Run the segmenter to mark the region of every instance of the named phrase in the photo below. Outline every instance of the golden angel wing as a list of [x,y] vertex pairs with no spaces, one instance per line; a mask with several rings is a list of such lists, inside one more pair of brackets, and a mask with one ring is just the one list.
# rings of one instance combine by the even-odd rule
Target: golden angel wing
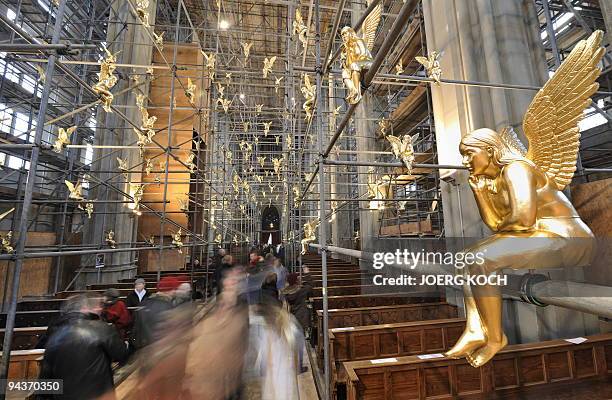
[[312,82],[311,84],[310,78],[308,74],[304,74],[304,84],[306,89],[310,92],[312,92],[314,88]]
[[380,2],[365,19],[360,30],[362,34],[363,39],[369,51],[371,51],[375,42],[376,32],[381,19],[382,13],[382,2]]
[[1,221],[9,214],[15,210],[15,208],[11,208],[11,209],[1,214],[0,215],[0,221]]
[[426,57],[420,56],[416,56],[415,58],[417,62],[418,62],[424,66],[427,69],[431,68],[429,59]]
[[592,103],[590,98],[598,89],[597,79],[601,71],[597,66],[606,51],[601,46],[603,31],[595,31],[589,38],[578,43],[553,76],[535,96],[526,113],[523,122],[523,130],[529,141],[529,150],[526,156],[552,179],[561,191],[570,182],[575,171],[580,137],[578,123],[583,117],[583,112]]
[[398,137],[391,135],[387,135],[386,138],[391,144],[393,149],[394,154],[397,156],[403,152],[405,145],[404,141]]
[[67,187],[70,193],[73,193],[75,190],[75,185],[71,182],[67,180],[65,180],[65,184]]

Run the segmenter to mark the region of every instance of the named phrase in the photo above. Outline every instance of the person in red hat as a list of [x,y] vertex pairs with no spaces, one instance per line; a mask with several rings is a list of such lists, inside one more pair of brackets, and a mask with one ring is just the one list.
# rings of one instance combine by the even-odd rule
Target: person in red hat
[[167,319],[167,314],[173,309],[175,293],[179,286],[183,282],[174,276],[164,276],[157,284],[158,291],[147,298],[141,303],[142,308],[137,311],[134,321],[134,327],[130,341],[134,349],[139,349],[149,345],[159,338],[161,323]]

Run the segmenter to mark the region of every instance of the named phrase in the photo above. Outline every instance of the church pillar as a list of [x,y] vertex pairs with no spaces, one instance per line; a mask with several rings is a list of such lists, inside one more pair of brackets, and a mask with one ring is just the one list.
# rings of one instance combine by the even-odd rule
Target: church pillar
[[[443,78],[460,80],[531,85],[543,85],[547,78],[545,55],[539,36],[537,16],[532,0],[512,0],[504,1],[482,0],[469,1],[457,0],[424,0],[423,4],[428,51],[442,52],[441,63]],[[431,85],[439,164],[461,165],[461,158],[458,148],[461,137],[473,130],[486,127],[499,130],[511,125],[524,140],[521,129],[523,116],[535,93],[531,91],[449,85]],[[505,328],[512,342],[542,340],[555,336],[590,332],[595,321],[578,313],[551,307],[540,309],[524,303],[505,304]],[[467,180],[467,171],[441,170],[441,190],[447,243],[457,244],[457,251],[469,240],[491,235],[482,222]],[[449,289],[449,299],[458,293]],[[559,274],[569,278],[565,272],[553,272]]]
[[604,20],[606,28],[606,35],[608,44],[612,44],[612,0],[599,0],[599,3]]
[[[337,247],[348,248],[352,248],[352,231],[349,208],[351,204],[346,204],[341,201],[336,201],[330,203],[330,210],[335,213],[331,218],[332,245]],[[345,199],[350,198],[350,194],[348,185],[349,181],[349,175],[346,171],[347,166],[329,166],[327,168],[332,196],[331,198]],[[338,82],[331,75],[328,80],[329,84],[328,100],[329,99],[328,113],[329,123],[329,132],[330,136],[334,135],[339,116],[335,116],[333,112],[338,105],[335,100],[335,86]],[[345,161],[349,159],[346,154],[341,154],[335,149],[347,149],[344,138],[344,133],[338,140],[335,148],[330,155],[330,159],[341,160]],[[333,258],[348,260],[350,258],[337,253],[332,253]]]
[[[94,148],[92,170],[103,172],[91,174],[97,179],[108,184],[97,184],[95,180],[90,182],[93,191],[90,198],[112,202],[94,204],[96,213],[85,226],[84,235],[86,243],[106,245],[105,240],[106,232],[113,229],[118,247],[133,247],[133,243],[139,240],[136,236],[138,217],[127,206],[127,198],[110,187],[111,185],[126,193],[130,193],[128,182],[141,182],[142,167],[134,167],[142,162],[138,149]],[[111,7],[107,37],[107,46],[110,52],[117,55],[117,64],[150,65],[152,55],[153,43],[145,29],[131,11],[127,2],[115,2]],[[82,258],[81,263],[84,268],[77,281],[77,287],[96,282],[112,282],[118,279],[135,275],[138,252],[118,252],[104,254],[104,267],[98,271],[95,267],[95,255]],[[108,113],[99,105],[97,112],[97,126],[94,145],[99,146],[135,145],[137,137],[133,131],[132,126],[115,113]],[[116,106],[135,124],[140,125],[141,119],[140,113],[136,107],[136,96],[141,93],[148,95],[148,85],[143,85],[137,90],[132,90],[122,95],[115,96],[112,104]],[[136,83],[129,77],[133,74],[139,74],[141,82],[145,79],[145,68],[118,67],[115,73],[119,79],[112,92],[116,93]],[[117,157],[122,158],[132,170],[127,175],[119,174]],[[156,2],[151,0],[148,12],[150,25],[154,26],[156,10]]]

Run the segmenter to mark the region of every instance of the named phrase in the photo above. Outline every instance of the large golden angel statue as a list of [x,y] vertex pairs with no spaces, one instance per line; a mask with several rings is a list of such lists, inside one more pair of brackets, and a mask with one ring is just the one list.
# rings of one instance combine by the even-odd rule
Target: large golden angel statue
[[369,69],[371,67],[373,58],[371,52],[375,39],[376,31],[380,21],[382,13],[382,5],[380,2],[365,19],[359,34],[355,32],[353,28],[349,26],[342,27],[341,34],[343,43],[343,47],[341,55],[343,62],[342,77],[347,91],[347,95],[346,99],[349,104],[356,104],[362,99],[361,86],[361,79],[362,71]]
[[[605,52],[601,46],[602,32],[597,30],[588,39],[579,42],[553,76],[535,96],[524,117],[523,129],[530,145],[527,153],[512,129],[508,128],[499,133],[490,129],[478,129],[463,137],[459,149],[470,174],[469,179],[483,222],[496,233],[467,250],[484,255],[481,262],[469,265],[464,270],[465,276],[490,275],[504,268],[522,269],[576,267],[588,265],[594,252],[593,235],[561,190],[570,183],[575,170],[580,137],[578,124],[598,87],[596,80],[601,72],[597,65]],[[464,288],[467,325],[463,334],[446,356],[453,358],[465,357],[472,366],[479,367],[486,363],[508,343],[502,328],[502,300],[499,286],[466,284]]]

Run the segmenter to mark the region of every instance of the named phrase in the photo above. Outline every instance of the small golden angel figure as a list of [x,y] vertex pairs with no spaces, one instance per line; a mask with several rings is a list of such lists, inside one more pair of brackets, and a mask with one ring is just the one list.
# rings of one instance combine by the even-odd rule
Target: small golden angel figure
[[301,12],[298,7],[295,12],[295,18],[293,22],[293,35],[297,34],[298,38],[302,45],[303,49],[305,49],[307,45],[308,41],[307,36],[308,32],[308,28],[304,22]]
[[127,174],[129,170],[129,169],[127,165],[127,161],[124,160],[119,157],[116,157],[118,164],[118,169],[124,173],[124,177],[125,175],[127,178]]
[[341,56],[343,61],[342,76],[347,92],[346,100],[350,104],[356,104],[362,99],[361,86],[361,80],[362,72],[370,68],[373,60],[371,52],[375,39],[376,31],[380,21],[382,13],[382,5],[380,2],[366,18],[363,23],[361,30],[361,34],[356,33],[352,27],[346,26],[341,30],[341,34],[343,45]]
[[264,122],[263,124],[264,128],[263,133],[264,131],[264,137],[268,137],[267,136],[270,130],[271,126],[273,122],[274,121],[270,121],[268,122]]
[[114,249],[116,248],[116,242],[114,238],[115,234],[113,230],[109,230],[106,234],[105,239],[106,244],[111,248]]
[[85,206],[85,212],[87,213],[88,219],[91,219],[92,216],[94,211],[94,206],[93,202],[87,202]]
[[67,187],[69,191],[69,199],[79,200],[80,201],[84,199],[83,197],[82,190],[82,184],[78,179],[76,185],[71,182],[67,180],[65,180],[65,184]]
[[227,114],[229,110],[230,104],[231,106],[232,101],[229,99],[218,98],[217,101],[217,102],[221,104],[225,114]]
[[45,69],[44,69],[38,64],[35,65],[38,75],[39,73],[39,76],[37,80],[39,83],[44,85],[44,84],[46,80],[46,76]]
[[162,52],[164,45],[164,39],[165,31],[158,35],[153,30],[152,34],[154,38],[154,42],[157,46],[160,52],[161,50]]
[[439,86],[441,82],[442,70],[439,61],[441,54],[433,50],[427,57],[417,56],[414,58],[421,64],[425,67],[428,77],[434,80],[434,82]]
[[275,93],[278,93],[278,90],[281,86],[281,81],[282,81],[284,77],[282,76],[280,77],[275,77]]
[[77,126],[73,126],[66,129],[66,130],[60,127],[58,129],[58,137],[55,141],[53,147],[53,151],[57,153],[61,153],[64,148],[70,143],[70,136],[77,128]]
[[277,158],[272,158],[273,165],[275,173],[276,173],[278,178],[280,179],[280,174],[282,169],[282,165],[284,161],[285,160],[281,157]]
[[150,175],[153,170],[154,167],[153,162],[151,159],[147,158],[144,160],[145,166],[144,170],[147,176]]
[[9,254],[11,254],[15,252],[14,248],[11,243],[12,237],[12,231],[10,231],[5,235],[0,235],[0,237],[2,248],[2,253]]
[[112,101],[114,97],[110,90],[117,83],[118,79],[114,74],[116,67],[116,58],[117,54],[112,54],[105,46],[106,58],[102,61],[98,75],[98,82],[91,88],[95,93],[99,95],[105,111],[110,113],[112,112],[111,107]]
[[209,55],[205,53],[205,52],[201,50],[201,54],[202,54],[204,58],[206,63],[205,65],[207,70],[208,70],[210,79],[214,81],[214,77],[216,62],[216,56],[213,52]]
[[395,67],[396,76],[397,75],[402,75],[405,70],[403,65],[403,61],[400,57],[400,59]]
[[309,121],[312,119],[313,114],[313,110],[315,99],[315,86],[311,83],[310,78],[307,74],[304,74],[304,86],[301,87],[302,94],[306,100],[303,105],[303,108],[306,114],[306,120]]
[[314,220],[304,224],[304,237],[301,241],[302,250],[300,254],[306,254],[308,247],[308,243],[312,242],[312,241],[316,240],[316,228],[318,225],[318,220]]
[[[487,277],[505,268],[522,269],[581,267],[589,264],[595,252],[594,235],[562,191],[571,181],[575,171],[580,143],[579,123],[599,86],[596,81],[601,72],[598,65],[606,51],[601,46],[603,32],[595,31],[589,38],[578,43],[553,75],[534,97],[523,119],[523,131],[529,142],[528,152],[511,127],[498,132],[485,128],[476,130],[462,137],[459,148],[463,163],[469,171],[469,181],[483,222],[495,233],[464,251],[483,255],[478,263],[470,262],[461,270],[465,276]],[[475,285],[468,282],[464,285],[464,297],[467,323],[464,333],[446,355],[451,358],[465,358],[473,367],[480,367],[493,358],[508,342],[502,327],[502,306],[501,287],[489,284],[485,279],[484,284]]]
[[391,135],[387,135],[386,138],[392,145],[392,150],[395,157],[401,160],[404,164],[407,170],[408,174],[412,174],[413,163],[415,159],[413,146],[417,139],[419,135],[418,131],[414,136],[405,135],[401,138]]
[[137,15],[141,22],[145,27],[150,27],[149,20],[148,10],[149,6],[149,0],[136,0],[136,11]]
[[251,43],[247,42],[241,42],[241,47],[242,45],[243,52],[245,59],[244,58],[245,62],[246,63],[250,55],[250,50],[252,45],[253,45],[252,41]]
[[266,57],[264,60],[264,65],[262,70],[263,72],[263,78],[267,78],[268,74],[272,72],[273,66],[278,56],[274,56],[270,58]]
[[220,84],[222,83],[217,82],[217,91],[219,99],[224,97],[224,93],[225,87]]
[[196,156],[195,153],[190,153],[187,158],[185,163],[188,167],[191,173],[194,173],[197,167],[194,161]]
[[261,167],[262,168],[263,168],[265,163],[266,157],[267,156],[258,156],[257,159],[258,162]]
[[194,105],[195,103],[195,99],[196,95],[195,94],[196,86],[188,76],[187,81],[187,89],[185,90],[185,94],[190,104]]
[[177,198],[177,199],[179,203],[179,209],[184,212],[188,212],[189,210],[189,199],[188,197],[186,198]]
[[391,125],[390,121],[383,117],[381,120],[379,120],[378,124],[381,135],[381,136],[385,137],[387,135],[387,131],[391,126]]
[[172,234],[172,240],[171,244],[176,247],[179,253],[182,254],[182,249],[183,245],[182,238],[182,228],[178,228],[180,229],[176,232]]

